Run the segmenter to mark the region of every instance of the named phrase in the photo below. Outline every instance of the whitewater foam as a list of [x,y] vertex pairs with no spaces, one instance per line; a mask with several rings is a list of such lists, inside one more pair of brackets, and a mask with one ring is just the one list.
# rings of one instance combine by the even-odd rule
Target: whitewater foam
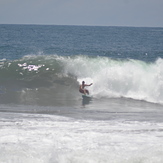
[[14,162],[12,163],[22,162],[27,163],[32,162],[38,163],[42,162],[47,163],[79,163],[86,162],[105,163],[109,161],[115,163],[119,163],[123,162],[128,163],[141,162],[145,163],[154,162],[160,163],[163,161],[162,142],[162,123],[143,122],[133,121],[124,121],[118,120],[102,121],[80,120],[72,118],[50,115],[35,114],[5,113],[1,113],[1,118],[0,125],[2,126],[0,134],[1,138],[0,141],[1,148],[0,149],[0,160],[5,163]]
[[99,97],[124,97],[148,101],[158,103],[163,103],[163,60],[159,59],[153,63],[147,63],[142,61],[136,60],[114,60],[109,58],[103,57],[97,57],[92,58],[84,56],[79,56],[75,58],[70,58],[64,61],[65,68],[66,74],[70,73],[76,76],[79,83],[84,80],[88,83],[94,83],[92,87],[89,88],[94,96]]

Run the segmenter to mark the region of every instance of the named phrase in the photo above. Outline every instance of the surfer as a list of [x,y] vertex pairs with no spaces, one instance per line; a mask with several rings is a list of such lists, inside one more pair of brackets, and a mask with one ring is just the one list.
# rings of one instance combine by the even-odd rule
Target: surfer
[[82,81],[82,83],[79,88],[79,92],[85,94],[85,95],[88,94],[89,96],[89,92],[86,88],[85,90],[85,86],[90,86],[94,83],[88,84],[90,85],[86,84],[85,85],[85,81]]

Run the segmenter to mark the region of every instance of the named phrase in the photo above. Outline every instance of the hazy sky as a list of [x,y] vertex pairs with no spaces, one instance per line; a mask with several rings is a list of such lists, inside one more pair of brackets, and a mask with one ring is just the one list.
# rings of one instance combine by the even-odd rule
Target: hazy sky
[[134,26],[157,27],[163,27],[163,0],[0,0],[0,24],[43,24],[66,25],[88,25],[121,26]]

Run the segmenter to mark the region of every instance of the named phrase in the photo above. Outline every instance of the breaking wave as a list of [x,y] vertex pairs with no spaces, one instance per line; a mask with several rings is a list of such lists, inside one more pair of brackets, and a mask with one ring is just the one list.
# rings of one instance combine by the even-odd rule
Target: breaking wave
[[137,60],[116,60],[106,57],[91,57],[80,55],[76,56],[40,55],[29,55],[17,60],[6,60],[4,59],[0,61],[0,89],[1,103],[8,103],[35,104],[41,103],[43,100],[47,105],[54,103],[54,99],[62,100],[66,99],[75,100],[79,97],[78,87],[82,80],[84,80],[88,83],[93,82],[93,85],[89,89],[92,95],[96,98],[119,98],[123,97],[128,98],[132,98],[138,100],[143,100],[156,103],[163,103],[163,59],[159,59],[152,63],[148,63]]

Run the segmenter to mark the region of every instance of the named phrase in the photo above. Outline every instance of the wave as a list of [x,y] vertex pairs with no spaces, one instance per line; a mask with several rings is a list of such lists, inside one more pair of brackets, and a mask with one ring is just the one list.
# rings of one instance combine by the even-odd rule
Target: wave
[[36,104],[40,101],[44,100],[48,103],[52,102],[56,99],[63,100],[68,98],[72,100],[73,99],[77,99],[79,97],[78,86],[83,80],[87,83],[93,83],[93,85],[88,88],[93,96],[96,98],[120,98],[118,97],[132,98],[138,100],[143,100],[156,103],[163,103],[163,59],[160,58],[156,61],[152,63],[148,63],[138,60],[128,59],[130,60],[117,60],[106,57],[92,57],[80,55],[76,56],[41,55],[29,55],[17,60],[8,61],[4,59],[0,61],[0,86],[1,102],[10,102],[29,103]]

